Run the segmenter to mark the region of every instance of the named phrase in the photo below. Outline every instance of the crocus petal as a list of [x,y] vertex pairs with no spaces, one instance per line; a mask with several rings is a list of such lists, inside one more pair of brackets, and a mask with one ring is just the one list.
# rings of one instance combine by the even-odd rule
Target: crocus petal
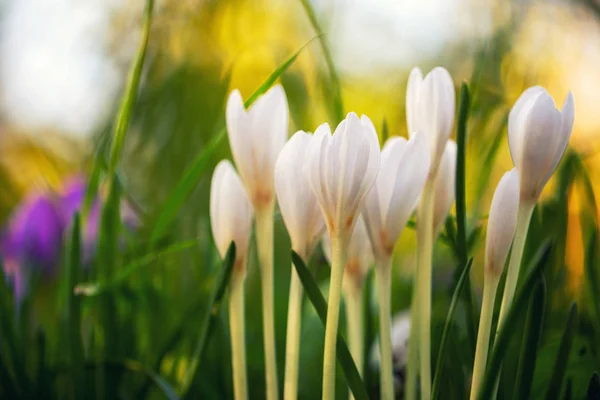
[[316,198],[306,178],[301,171],[308,153],[312,136],[304,131],[297,131],[284,146],[278,157],[275,167],[275,186],[279,207],[292,242],[292,246],[295,251],[302,255],[308,256],[308,252],[313,248],[317,238],[325,228],[321,212]]
[[412,135],[415,131],[417,103],[420,86],[423,80],[423,75],[421,71],[418,67],[414,67],[411,71],[409,76],[407,88],[406,103],[406,113],[407,123],[409,135]]
[[210,202],[210,208],[211,228],[216,245],[220,254],[223,258],[232,240],[236,245],[236,260],[244,260],[246,255],[250,236],[252,219],[252,207],[240,179],[229,161],[223,160],[216,166],[211,183]]
[[519,204],[519,196],[520,188],[518,169],[514,168],[502,177],[495,191],[490,210],[488,221],[485,256],[485,271],[498,279],[502,273],[504,266],[514,235],[516,227]]

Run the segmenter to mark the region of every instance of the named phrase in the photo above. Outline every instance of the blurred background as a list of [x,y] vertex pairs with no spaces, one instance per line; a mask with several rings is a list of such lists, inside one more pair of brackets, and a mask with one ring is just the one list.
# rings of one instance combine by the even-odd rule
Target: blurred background
[[[311,4],[329,46],[340,80],[344,111],[368,114],[381,134],[406,136],[405,109],[406,82],[411,68],[418,65],[425,72],[440,64],[449,70],[458,88],[462,81],[469,83],[473,100],[467,142],[467,209],[474,257],[473,288],[476,299],[480,297],[485,221],[494,187],[504,172],[512,167],[506,136],[506,115],[522,91],[533,84],[546,87],[560,108],[569,89],[575,96],[576,117],[569,150],[555,177],[545,190],[528,243],[530,255],[550,231],[555,241],[549,307],[552,311],[544,341],[547,357],[553,360],[569,303],[578,300],[584,312],[577,350],[583,355],[572,361],[573,391],[583,394],[592,371],[600,366],[600,355],[590,343],[596,342],[596,298],[588,291],[586,265],[598,266],[588,255],[595,246],[598,212],[594,198],[600,188],[600,2],[593,0],[552,1],[436,0],[408,1],[380,0],[311,0]],[[139,40],[144,4],[142,0],[2,0],[0,7],[0,218],[6,236],[31,199],[42,194],[55,198],[66,197],[74,179],[87,180],[97,159],[105,156],[105,136],[112,133],[114,117]],[[124,261],[144,253],[160,209],[188,166],[224,124],[224,106],[228,93],[237,87],[247,99],[284,59],[317,35],[300,0],[157,0],[140,92],[118,174],[124,190],[124,207],[135,215],[135,234],[127,240]],[[203,177],[163,239],[166,244],[195,239],[196,246],[154,261],[114,291],[121,334],[115,352],[154,367],[174,385],[182,379],[205,310],[205,304],[219,260],[211,240],[208,216],[209,183],[213,165],[231,155],[226,141],[221,141]],[[337,123],[332,98],[335,89],[318,39],[304,49],[291,67],[280,77],[290,104],[290,134],[299,129],[312,131],[323,122]],[[247,281],[247,342],[251,398],[261,398],[264,391],[259,273],[252,258]],[[211,340],[201,377],[194,381],[195,398],[219,398],[232,396],[226,321]],[[323,327],[309,304],[305,304],[300,368],[301,398],[311,398],[320,391]],[[30,333],[42,328],[53,342],[51,320],[61,313],[57,292],[59,272],[27,288],[22,307],[29,312]],[[290,268],[289,241],[280,217],[276,217],[276,322],[279,373],[283,377],[285,325]],[[393,311],[405,311],[410,301],[415,239],[414,231],[406,229],[397,250],[394,264]],[[453,288],[457,261],[451,247],[439,240],[435,252],[434,313],[442,325]],[[126,391],[144,387],[139,378],[122,381]],[[468,376],[469,355],[456,354]],[[463,322],[457,326],[457,340],[467,340]],[[326,290],[328,269],[320,269],[320,281]],[[315,269],[325,262],[319,253],[314,259]],[[366,377],[373,387],[378,379]],[[374,297],[368,307],[376,310]],[[176,342],[169,341],[179,331]]]

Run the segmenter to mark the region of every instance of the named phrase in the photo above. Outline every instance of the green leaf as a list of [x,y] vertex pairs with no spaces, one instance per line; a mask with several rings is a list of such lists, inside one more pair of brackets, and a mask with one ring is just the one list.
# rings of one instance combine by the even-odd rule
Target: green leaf
[[469,91],[466,83],[463,82],[461,86],[460,99],[457,127],[457,152],[455,186],[457,233],[457,252],[461,265],[466,266],[467,262],[467,240],[466,217],[466,189],[465,178],[466,156],[466,146],[467,124],[470,106]]
[[323,53],[329,72],[329,78],[332,88],[332,99],[334,111],[335,125],[342,121],[344,117],[343,112],[343,105],[340,80],[336,70],[331,52],[322,30],[319,24],[315,13],[309,0],[300,0],[314,30],[320,39],[320,42]]
[[78,284],[74,288],[74,293],[78,295],[89,296],[97,296],[108,290],[113,289],[126,282],[128,278],[143,267],[150,264],[159,259],[168,255],[177,253],[184,250],[197,246],[197,240],[189,240],[180,243],[176,243],[169,246],[158,251],[153,251],[134,261],[124,266],[120,267],[114,278],[107,282],[98,281]]
[[574,337],[576,333],[578,317],[577,304],[573,302],[569,310],[566,326],[561,339],[558,352],[546,394],[546,400],[557,400],[560,396],[562,385],[566,371],[573,342]]
[[67,354],[68,363],[71,370],[70,378],[72,379],[73,398],[81,398],[83,381],[81,374],[83,363],[84,355],[81,332],[81,303],[80,298],[74,295],[74,289],[79,281],[82,267],[81,262],[81,230],[80,217],[77,212],[73,218],[70,237],[67,243],[67,259],[65,271],[65,277],[66,281],[65,290],[65,298],[66,302],[65,311],[65,331],[67,336],[66,343],[68,343]]
[[389,137],[389,131],[388,127],[387,120],[384,118],[382,122],[381,137],[381,143],[384,144],[385,144]]
[[185,398],[193,381],[201,371],[199,367],[207,340],[214,327],[217,320],[222,299],[231,277],[236,257],[236,252],[235,243],[231,242],[223,261],[210,299],[208,305],[208,310],[206,314],[198,337],[198,341],[182,384],[179,393]]
[[442,366],[447,352],[446,345],[448,341],[448,336],[452,325],[454,313],[460,296],[472,265],[473,258],[470,258],[463,269],[460,277],[455,289],[446,318],[440,343],[435,370],[435,374],[432,389],[432,399],[437,399],[439,395],[442,371]]
[[[182,205],[197,185],[209,164],[212,155],[215,151],[220,143],[226,136],[227,131],[224,125],[218,132],[207,144],[204,148],[193,161],[168,197],[159,214],[151,236],[152,243],[156,243],[161,238],[170,224],[177,214]],[[247,108],[261,95],[266,92],[285,71],[289,68],[304,49],[315,39],[320,36],[316,36],[304,44],[299,49],[276,68],[273,72],[247,100],[244,105]]]
[[116,172],[125,138],[129,125],[133,108],[136,102],[137,98],[140,79],[146,55],[149,38],[152,19],[152,13],[154,4],[154,0],[147,0],[144,17],[144,22],[137,54],[129,74],[127,85],[117,116],[114,135],[112,142],[108,167],[108,179],[112,180]]
[[501,369],[502,362],[509,345],[510,340],[517,328],[516,326],[520,316],[525,309],[530,296],[538,282],[540,276],[549,259],[551,252],[551,246],[549,242],[545,241],[536,254],[527,270],[528,274],[523,280],[503,323],[498,329],[492,353],[484,379],[479,393],[477,398],[483,400],[492,398],[493,393],[496,381]]
[[600,398],[600,377],[597,371],[595,372],[594,372],[590,381],[587,392],[586,397],[587,400],[596,400]]
[[[346,344],[340,333],[338,333],[337,342],[337,358],[343,370],[346,380],[355,399],[360,400],[368,400],[368,393]],[[311,274],[299,255],[292,250],[292,260],[305,291],[325,327],[326,324],[327,314],[327,304]]]
[[525,329],[521,349],[515,384],[513,394],[513,399],[529,399],[533,380],[533,375],[535,370],[538,350],[543,327],[546,298],[546,284],[543,274],[537,286],[534,290],[525,324]]

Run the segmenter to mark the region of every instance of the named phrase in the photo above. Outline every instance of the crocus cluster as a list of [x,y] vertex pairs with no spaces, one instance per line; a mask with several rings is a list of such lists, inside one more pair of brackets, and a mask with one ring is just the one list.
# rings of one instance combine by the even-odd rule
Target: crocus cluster
[[[276,199],[291,240],[292,249],[307,263],[320,239],[324,237],[324,249],[331,266],[323,364],[323,399],[335,398],[336,347],[340,302],[344,293],[352,355],[362,372],[363,341],[359,307],[364,277],[371,264],[375,267],[380,317],[379,343],[382,399],[392,399],[395,395],[390,299],[391,293],[391,261],[395,245],[410,217],[417,210],[417,255],[416,290],[409,323],[407,315],[403,319],[403,332],[412,329],[413,340],[403,343],[403,360],[408,356],[407,398],[415,398],[418,368],[421,376],[421,398],[428,399],[431,391],[430,361],[431,265],[432,247],[454,202],[457,146],[450,138],[454,123],[455,105],[454,85],[448,71],[438,66],[424,77],[417,67],[411,73],[407,90],[406,109],[409,138],[391,137],[381,149],[375,127],[368,117],[350,112],[333,131],[327,123],[318,126],[314,134],[299,130],[287,142],[288,112],[286,94],[280,85],[274,86],[247,109],[238,90],[231,93],[227,106],[227,125],[232,152],[239,174],[228,161],[221,161],[214,172],[211,189],[211,225],[219,251],[223,258],[230,242],[236,243],[237,257],[230,297],[232,356],[235,398],[247,398],[243,322],[243,283],[251,226],[254,217],[262,283],[267,399],[278,398],[274,345],[272,283],[273,253],[273,213]],[[509,119],[509,143],[515,167],[500,180],[491,207],[486,245],[484,297],[473,385],[475,391],[484,368],[494,299],[499,279],[511,245],[513,249],[503,304],[510,304],[514,290],[511,275],[518,271],[524,239],[533,207],[546,183],[556,168],[566,147],[573,122],[573,99],[569,94],[562,112],[555,109],[552,99],[543,88],[536,87],[527,90],[514,106]],[[287,400],[297,398],[302,290],[300,280],[292,267],[289,298],[284,396]]]
[[[76,213],[81,211],[85,199],[86,185],[84,178],[76,177],[69,180],[62,190],[55,192],[51,191],[35,192],[28,195],[14,211],[1,234],[0,243],[0,251],[2,255],[5,275],[12,283],[17,305],[21,301],[27,290],[30,279],[40,275],[46,281],[50,281],[57,276],[61,262],[61,253],[64,236]],[[82,241],[83,251],[82,260],[84,265],[89,264],[94,256],[102,202],[98,197],[92,203],[83,228]],[[138,223],[136,215],[126,203],[122,203],[121,214],[126,226],[132,229],[136,227]]]

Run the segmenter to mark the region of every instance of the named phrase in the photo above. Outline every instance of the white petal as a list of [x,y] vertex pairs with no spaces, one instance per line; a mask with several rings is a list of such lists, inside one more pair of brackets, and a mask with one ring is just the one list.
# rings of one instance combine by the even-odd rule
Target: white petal
[[367,274],[368,269],[374,260],[371,245],[365,224],[361,215],[359,215],[355,224],[348,247],[347,260],[358,264],[360,274],[363,276]]
[[508,139],[511,156],[514,164],[517,168],[520,168],[522,159],[522,152],[523,142],[526,135],[524,130],[527,118],[535,102],[540,95],[547,91],[539,85],[526,89],[516,102],[509,113],[508,128]]
[[487,235],[486,239],[485,268],[486,273],[490,273],[499,278],[502,273],[507,256],[512,242],[516,227],[519,204],[519,194],[520,188],[518,169],[514,168],[502,177],[495,191],[490,210],[488,222]]
[[417,67],[412,69],[408,80],[406,98],[406,113],[408,132],[410,136],[415,132],[416,128],[415,126],[416,122],[416,110],[419,90],[423,80],[423,76],[421,70]]

